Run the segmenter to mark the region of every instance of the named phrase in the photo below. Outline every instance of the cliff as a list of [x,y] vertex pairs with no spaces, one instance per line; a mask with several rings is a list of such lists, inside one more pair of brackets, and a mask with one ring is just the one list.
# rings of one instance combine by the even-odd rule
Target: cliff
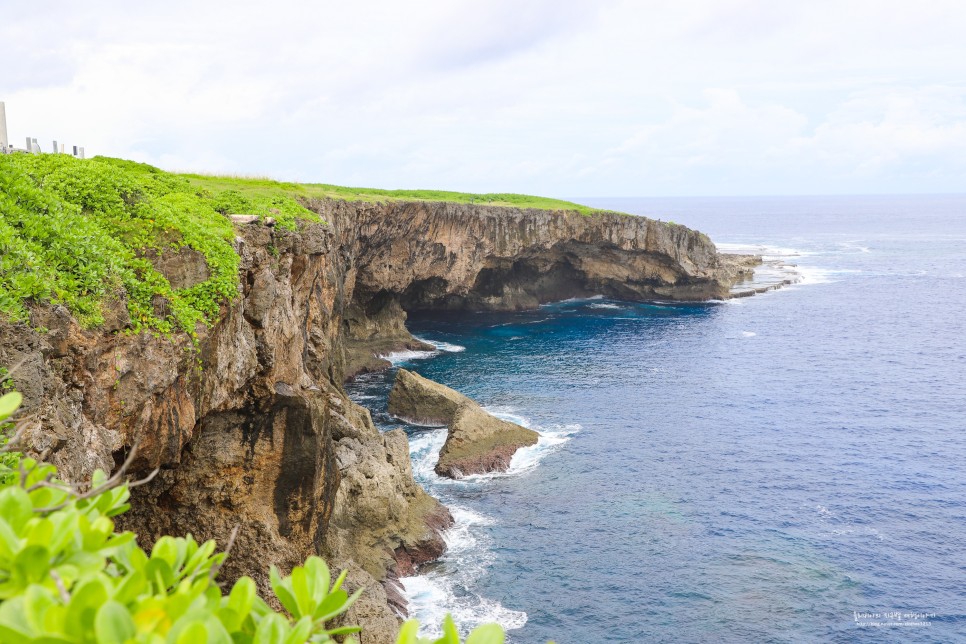
[[697,301],[728,298],[731,285],[751,274],[749,266],[719,253],[706,235],[679,225],[639,217],[603,212],[587,215],[576,212],[523,209],[438,202],[363,204],[329,200],[312,200],[309,207],[341,228],[349,245],[345,249],[352,257],[353,306],[347,320],[348,374],[387,366],[373,359],[369,347],[378,346],[383,354],[395,348],[415,348],[404,324],[406,311],[456,309],[483,310],[523,310],[556,300],[597,295],[632,301]]
[[[526,210],[428,202],[368,204],[316,199],[304,203],[328,223],[302,222],[297,232],[253,224],[235,226],[240,296],[223,305],[213,326],[197,325],[197,345],[184,335],[130,334],[122,297],[100,327],[85,330],[66,308],[28,302],[29,323],[0,322],[0,365],[19,365],[15,381],[43,429],[29,440],[71,480],[83,480],[97,467],[111,470],[136,444],[138,473],[161,467],[158,478],[133,492],[132,511],[120,520],[147,544],[163,533],[189,533],[224,544],[237,525],[238,538],[222,574],[230,578],[249,573],[264,588],[270,562],[286,569],[313,553],[323,554],[333,566],[350,568],[350,585],[371,588],[347,618],[364,626],[363,643],[392,641],[401,600],[392,579],[443,552],[440,531],[452,522],[448,512],[412,479],[407,439],[402,431],[379,433],[366,411],[348,399],[341,384],[357,371],[381,366],[374,354],[415,343],[404,327],[406,311],[425,309],[522,309],[553,299],[596,294],[625,299],[696,300],[723,297],[742,271],[721,261],[708,237],[682,227],[629,216]],[[154,258],[156,267],[172,285],[205,279],[206,269],[188,255],[180,259]]]

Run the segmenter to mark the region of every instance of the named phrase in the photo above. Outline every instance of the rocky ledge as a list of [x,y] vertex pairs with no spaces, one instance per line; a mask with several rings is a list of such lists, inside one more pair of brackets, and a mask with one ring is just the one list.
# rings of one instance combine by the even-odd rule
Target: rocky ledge
[[435,468],[437,474],[451,478],[460,478],[468,475],[508,470],[513,454],[520,448],[536,444],[540,436],[537,432],[500,419],[486,412],[474,401],[452,389],[404,369],[399,369],[388,401],[389,412],[402,419],[416,424],[446,426],[449,431]]
[[[523,309],[556,299],[597,294],[629,300],[698,300],[722,297],[749,269],[723,260],[707,237],[684,227],[631,216],[537,211],[441,203],[361,204],[327,200],[308,203],[328,224],[303,223],[297,233],[238,220],[235,247],[240,257],[239,296],[224,306],[212,327],[199,329],[197,343],[182,335],[169,338],[129,332],[122,297],[109,325],[85,330],[64,308],[34,303],[30,325],[0,321],[0,366],[20,365],[14,379],[42,429],[29,440],[71,480],[84,480],[96,467],[111,471],[138,445],[134,476],[161,467],[155,481],[133,491],[132,510],[119,521],[148,546],[161,534],[190,534],[225,544],[236,526],[239,534],[223,572],[228,581],[248,573],[265,589],[269,563],[287,570],[313,553],[325,556],[334,567],[349,569],[349,586],[369,588],[346,618],[363,626],[362,644],[392,643],[404,608],[395,579],[439,555],[445,546],[439,532],[452,522],[447,511],[414,481],[404,432],[378,432],[367,411],[350,401],[343,388],[344,379],[363,370],[387,366],[377,355],[420,344],[405,329],[406,312],[427,309]],[[507,466],[512,445],[533,443],[535,435],[515,426],[495,433],[514,437],[488,446],[477,430],[493,423],[476,408],[465,406],[449,420],[452,430],[440,462],[443,472],[471,472]],[[192,253],[175,261],[152,257],[171,284],[188,284],[208,278],[208,268]]]
[[552,301],[597,295],[629,301],[697,301],[728,298],[731,286],[751,276],[753,260],[718,253],[708,236],[683,226],[642,217],[603,212],[587,215],[571,211],[552,211],[430,202],[361,204],[319,199],[309,205],[339,229],[353,260],[352,307],[345,319],[348,376],[389,365],[377,355],[418,346],[405,329],[406,312],[430,310],[525,310]]

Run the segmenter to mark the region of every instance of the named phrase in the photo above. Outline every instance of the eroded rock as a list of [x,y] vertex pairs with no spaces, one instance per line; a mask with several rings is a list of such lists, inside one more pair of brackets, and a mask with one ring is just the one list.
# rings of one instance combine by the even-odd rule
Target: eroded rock
[[540,436],[537,432],[492,416],[475,404],[461,406],[449,427],[448,437],[441,450],[435,470],[438,475],[459,478],[465,475],[508,470],[513,454],[520,448],[536,444]]
[[507,471],[513,455],[519,448],[535,444],[540,436],[537,432],[500,419],[486,412],[474,401],[454,390],[404,369],[399,369],[389,397],[389,411],[395,416],[417,424],[447,426],[449,431],[435,468],[436,474],[453,478],[494,471]]
[[206,281],[210,278],[211,274],[204,254],[188,246],[183,246],[177,249],[167,248],[161,251],[154,249],[145,249],[144,255],[152,264],[169,282],[172,289],[176,290],[193,286]]

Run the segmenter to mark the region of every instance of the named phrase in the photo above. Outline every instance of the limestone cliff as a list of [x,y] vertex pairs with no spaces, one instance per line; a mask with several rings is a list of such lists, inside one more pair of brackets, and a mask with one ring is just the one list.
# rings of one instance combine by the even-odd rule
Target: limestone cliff
[[[361,335],[370,343],[385,350],[407,347],[408,333],[400,334],[406,311],[453,309],[490,310],[523,310],[554,300],[599,295],[632,301],[696,301],[728,298],[730,286],[750,275],[750,267],[718,253],[708,236],[682,226],[645,218],[605,212],[588,215],[572,212],[425,202],[372,204],[355,204],[321,199],[310,204],[315,211],[351,230],[349,251],[354,257],[354,318],[349,330],[365,328],[364,334],[348,333],[350,340]],[[378,366],[369,355],[355,350],[348,361],[349,375]]]
[[[693,300],[724,296],[740,272],[721,262],[708,238],[685,228],[635,217],[535,211],[429,203],[354,204],[323,200],[309,203],[329,224],[304,224],[297,233],[250,224],[237,225],[236,249],[240,256],[240,297],[224,306],[216,325],[198,329],[198,346],[183,336],[168,338],[127,333],[122,296],[104,328],[84,331],[64,308],[34,304],[30,325],[0,322],[0,365],[20,365],[15,380],[43,429],[30,441],[71,480],[86,479],[95,468],[112,469],[137,444],[137,472],[162,468],[154,482],[135,491],[132,511],[120,522],[148,544],[162,533],[189,533],[224,544],[235,525],[239,536],[223,573],[229,578],[248,573],[264,587],[269,563],[288,568],[315,552],[352,571],[349,583],[371,587],[349,617],[366,627],[363,643],[392,642],[400,600],[392,579],[443,552],[439,531],[451,523],[448,512],[413,480],[406,437],[401,431],[380,434],[365,411],[348,399],[341,385],[348,375],[383,365],[373,355],[417,343],[405,329],[405,311],[432,308],[521,309],[549,300],[597,293],[625,299]],[[205,278],[205,267],[192,266],[191,276],[178,274],[184,262],[159,257],[156,263],[172,284]]]

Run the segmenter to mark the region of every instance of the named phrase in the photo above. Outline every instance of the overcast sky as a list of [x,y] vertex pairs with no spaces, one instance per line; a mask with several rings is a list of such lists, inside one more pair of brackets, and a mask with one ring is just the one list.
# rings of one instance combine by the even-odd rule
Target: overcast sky
[[962,0],[754,0],[576,1],[560,0],[229,2],[56,2],[3,0],[0,12],[0,99],[6,102],[10,140],[21,147],[29,134],[48,150],[52,140],[84,145],[89,153],[138,159],[169,169],[270,176],[274,178],[361,186],[528,193],[562,197],[625,196],[966,192],[966,3]]

